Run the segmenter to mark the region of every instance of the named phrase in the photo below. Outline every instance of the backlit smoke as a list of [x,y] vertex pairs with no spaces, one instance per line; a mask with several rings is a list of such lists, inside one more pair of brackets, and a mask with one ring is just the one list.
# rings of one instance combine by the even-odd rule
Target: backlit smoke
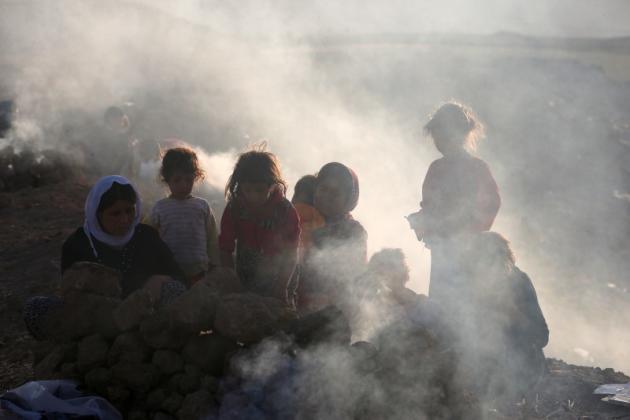
[[[427,292],[430,255],[409,229],[404,216],[418,209],[421,183],[430,162],[439,156],[420,129],[430,112],[442,101],[455,97],[470,105],[487,125],[487,135],[478,152],[490,164],[501,189],[503,204],[495,228],[512,241],[518,265],[531,275],[552,331],[547,354],[572,361],[630,370],[623,343],[629,341],[628,279],[628,173],[630,129],[630,87],[621,70],[630,66],[628,40],[585,42],[586,48],[562,39],[531,40],[512,34],[486,35],[491,32],[510,30],[536,35],[595,37],[620,35],[630,19],[629,7],[621,1],[607,2],[602,15],[592,19],[590,2],[582,2],[565,16],[559,6],[491,1],[484,7],[461,1],[448,2],[451,8],[415,2],[346,3],[317,2],[303,10],[286,2],[233,4],[190,2],[175,7],[163,2],[157,9],[146,2],[120,1],[106,4],[66,0],[61,2],[9,1],[0,5],[1,95],[16,98],[20,111],[13,136],[37,147],[75,152],[71,141],[91,142],[107,107],[132,100],[139,110],[137,136],[159,141],[176,136],[195,146],[205,167],[208,187],[220,194],[236,154],[256,139],[268,139],[270,150],[278,155],[290,186],[302,175],[315,172],[327,161],[341,161],[356,170],[361,182],[361,200],[354,215],[367,229],[370,254],[384,247],[404,248],[411,267],[413,289]],[[148,180],[158,173],[155,163],[145,162],[143,174]]]

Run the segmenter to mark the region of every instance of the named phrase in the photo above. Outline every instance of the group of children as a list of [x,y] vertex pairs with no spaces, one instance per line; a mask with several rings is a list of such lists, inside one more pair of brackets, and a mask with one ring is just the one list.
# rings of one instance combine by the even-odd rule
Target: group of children
[[[192,149],[180,147],[167,150],[163,156],[160,174],[162,181],[168,185],[171,195],[155,203],[150,215],[150,222],[158,231],[162,239],[171,249],[189,284],[203,278],[207,272],[219,265],[235,270],[243,288],[251,292],[280,299],[296,307],[303,312],[317,310],[333,302],[344,282],[358,266],[366,264],[367,236],[361,224],[354,220],[350,213],[358,203],[359,189],[357,176],[349,167],[337,162],[328,163],[315,175],[307,175],[297,182],[292,202],[286,198],[287,185],[282,176],[278,160],[275,155],[261,148],[245,152],[239,156],[225,189],[227,204],[222,215],[219,230],[208,201],[192,195],[194,184],[205,176]],[[321,265],[322,258],[327,258],[326,265]]]
[[[314,175],[306,175],[298,181],[291,202],[286,197],[287,185],[282,176],[276,155],[262,149],[248,151],[239,156],[225,190],[227,202],[218,230],[212,211],[205,200],[191,195],[194,183],[204,176],[194,152],[183,147],[167,150],[163,157],[161,175],[172,194],[156,204],[151,214],[151,221],[175,256],[189,283],[196,281],[217,265],[234,269],[244,288],[251,292],[281,299],[296,307],[300,313],[308,313],[335,304],[351,315],[371,310],[373,306],[360,303],[379,301],[400,309],[416,305],[421,297],[405,287],[409,274],[402,251],[388,248],[376,254],[367,263],[367,232],[351,215],[359,200],[359,182],[354,170],[338,162],[327,163]],[[422,186],[421,210],[408,217],[412,229],[432,254],[429,300],[439,306],[454,319],[453,325],[461,329],[470,326],[462,335],[487,333],[487,339],[500,330],[503,348],[532,348],[526,357],[539,357],[547,342],[548,330],[530,279],[516,267],[507,241],[498,234],[489,232],[501,204],[498,188],[487,164],[473,154],[476,140],[481,136],[483,128],[469,107],[450,101],[435,112],[424,127],[443,156],[431,164]],[[344,307],[351,300],[355,307]],[[476,337],[475,341],[484,342],[484,337]]]

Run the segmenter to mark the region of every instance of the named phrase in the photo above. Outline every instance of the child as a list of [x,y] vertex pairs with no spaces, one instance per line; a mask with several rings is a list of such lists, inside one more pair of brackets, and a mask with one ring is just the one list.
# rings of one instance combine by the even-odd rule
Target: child
[[311,235],[312,246],[306,251],[304,266],[304,275],[300,280],[298,291],[298,307],[301,312],[315,311],[333,303],[339,303],[341,295],[345,292],[348,285],[358,274],[364,271],[367,258],[367,233],[361,224],[352,218],[351,213],[358,203],[359,195],[359,185],[357,176],[351,169],[338,162],[332,162],[323,166],[318,173],[314,199],[315,207],[325,219],[325,225],[313,231]]
[[311,235],[312,231],[325,225],[324,217],[314,208],[314,196],[317,178],[313,175],[304,175],[296,184],[294,188],[294,194],[291,201],[299,215],[301,235],[298,250],[298,264],[290,282],[288,295],[292,306],[297,306],[297,290],[301,268],[306,250],[311,246]]
[[[282,177],[278,161],[275,155],[260,149],[240,154],[224,191],[228,202],[222,217],[219,244],[222,266],[235,269],[245,289],[261,295],[275,297],[287,302],[287,288],[296,265],[297,251],[300,233],[298,214],[290,202],[285,198],[286,184]],[[236,249],[236,263],[232,256]]]
[[163,157],[160,173],[162,181],[167,184],[171,192],[170,196],[158,201],[153,208],[151,216],[151,223],[159,231],[160,235],[175,255],[175,259],[182,269],[190,286],[201,278],[214,266],[219,265],[219,258],[216,220],[207,200],[191,195],[195,182],[203,179],[204,173],[199,164],[196,154],[188,148],[174,148],[168,150]]
[[461,277],[458,268],[459,250],[458,243],[463,236],[489,230],[492,225],[500,206],[500,198],[497,185],[487,164],[482,160],[472,155],[476,141],[482,133],[483,127],[469,108],[456,102],[450,102],[441,106],[433,115],[424,128],[433,139],[436,147],[443,157],[433,162],[428,169],[422,188],[421,211],[409,218],[418,238],[423,240],[432,253],[431,274],[429,293],[430,298],[446,301],[455,297]]

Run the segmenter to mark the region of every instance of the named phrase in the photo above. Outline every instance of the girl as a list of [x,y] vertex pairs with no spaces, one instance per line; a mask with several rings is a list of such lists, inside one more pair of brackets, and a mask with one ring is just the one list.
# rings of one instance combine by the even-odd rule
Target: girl
[[[107,176],[99,180],[91,189],[85,203],[85,219],[83,227],[78,228],[63,244],[61,262],[62,274],[76,262],[84,261],[99,263],[122,272],[122,298],[141,288],[147,289],[159,304],[166,304],[185,291],[185,286],[177,280],[182,278],[182,274],[169,249],[152,227],[140,223],[141,201],[135,189],[126,178],[119,176]],[[28,300],[24,309],[25,321],[30,332],[38,339],[50,338],[43,329],[42,324],[45,314],[52,308],[64,304],[60,298],[38,296]]]
[[455,297],[461,276],[459,260],[464,257],[460,244],[472,234],[489,230],[497,214],[501,203],[497,185],[487,164],[482,160],[472,155],[477,139],[483,134],[483,127],[469,108],[456,102],[450,102],[441,106],[433,115],[424,128],[433,139],[436,147],[443,157],[433,162],[429,168],[422,186],[422,196],[420,216],[420,222],[416,227],[416,234],[431,250],[432,256],[429,297],[440,300],[447,300]]
[[[276,156],[263,150],[252,150],[239,156],[225,189],[226,198],[228,202],[221,220],[221,230],[219,238],[219,246],[222,264],[229,268],[235,268],[244,287],[252,292],[281,299],[287,302],[287,288],[296,264],[297,250],[300,232],[298,215],[291,203],[285,198],[286,184],[282,177]],[[232,255],[236,249],[236,264]]]
[[306,252],[304,266],[304,276],[300,280],[298,291],[298,305],[301,312],[311,312],[338,301],[339,294],[345,292],[347,284],[364,270],[367,258],[367,233],[359,222],[353,219],[351,213],[358,203],[359,193],[359,185],[357,176],[351,169],[338,162],[332,162],[323,166],[318,173],[314,199],[314,206],[324,218],[326,224],[311,233],[311,246]]
[[194,184],[205,176],[199,164],[196,154],[191,149],[179,147],[170,149],[164,154],[160,174],[163,182],[167,184],[171,193],[170,196],[157,202],[153,209],[151,216],[151,223],[159,232],[161,237],[174,254],[176,261],[182,269],[189,285],[204,277],[210,268],[219,264],[218,240],[216,223],[214,215],[207,201],[191,194]]

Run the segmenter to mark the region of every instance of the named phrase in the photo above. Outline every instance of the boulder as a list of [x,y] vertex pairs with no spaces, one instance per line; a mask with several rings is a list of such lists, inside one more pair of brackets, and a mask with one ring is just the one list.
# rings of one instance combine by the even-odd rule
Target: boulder
[[112,374],[110,370],[102,367],[100,367],[89,371],[85,376],[85,383],[91,391],[101,392],[106,389],[112,378]]
[[243,344],[251,344],[257,342],[279,330],[288,322],[290,311],[281,301],[271,298],[266,298],[250,293],[245,294],[235,294],[225,295],[218,306],[214,326],[215,330],[225,336]]
[[321,310],[305,316],[290,323],[287,329],[287,333],[293,336],[296,343],[303,347],[324,343],[344,346],[348,346],[351,341],[351,331],[349,323],[342,311],[332,305]]
[[37,379],[51,379],[57,377],[57,368],[60,367],[64,359],[65,354],[64,350],[62,346],[56,346],[42,359],[34,366],[34,374]]
[[232,340],[217,334],[206,334],[190,338],[184,348],[183,353],[185,361],[198,367],[204,371],[214,375],[220,375],[223,371],[227,359],[230,354],[238,349],[238,345]]
[[128,331],[138,326],[142,321],[144,319],[154,313],[153,304],[153,300],[150,293],[143,288],[132,293],[114,310],[113,314],[117,327],[122,331]]
[[120,382],[131,390],[138,392],[146,392],[153,388],[159,381],[160,373],[156,366],[148,363],[141,363],[119,362],[111,368],[113,378]]
[[158,388],[151,391],[148,395],[146,399],[147,408],[151,410],[155,410],[159,408],[164,400],[166,399],[167,395],[166,391],[162,388]]
[[80,291],[110,297],[120,297],[122,292],[121,285],[122,275],[119,271],[101,264],[83,261],[75,263],[64,272],[60,284],[60,288],[61,296],[64,297],[69,291]]
[[123,386],[119,385],[109,385],[106,390],[105,395],[106,399],[110,401],[111,403],[117,407],[123,406],[129,399],[131,395],[131,391],[127,388]]
[[218,413],[218,407],[212,395],[207,390],[200,390],[186,395],[181,406],[181,408],[177,413],[178,419],[192,419],[211,418]]
[[66,379],[75,379],[79,377],[79,373],[78,372],[76,363],[65,362],[67,363],[62,363],[59,369],[61,376]]
[[129,412],[126,417],[129,420],[148,420],[149,418],[148,413],[142,410],[132,410],[134,411],[129,411]]
[[213,323],[219,298],[218,296],[206,282],[199,281],[164,309],[169,312],[175,328],[182,329],[194,333],[209,330],[213,327]]
[[101,336],[96,334],[83,338],[78,344],[77,361],[77,366],[80,372],[86,372],[105,363],[107,360],[109,345],[107,341]]
[[64,316],[70,316],[79,317],[88,322],[92,333],[97,333],[109,338],[114,338],[121,332],[117,326],[114,319],[113,313],[120,304],[121,299],[102,296],[96,294],[77,291],[69,291],[65,297],[63,308]]
[[152,362],[163,374],[167,375],[171,375],[182,370],[184,365],[182,357],[177,353],[173,351],[169,350],[156,350],[153,355]]
[[176,414],[180,408],[183,402],[183,396],[178,393],[172,393],[165,398],[162,402],[160,408],[164,411],[171,414]]
[[141,363],[147,360],[150,352],[149,347],[144,342],[139,332],[137,331],[130,331],[119,335],[114,341],[110,349],[108,356],[108,363],[111,367],[120,361],[135,363]]
[[199,281],[209,286],[211,290],[221,295],[240,293],[245,292],[235,271],[231,269],[223,267],[215,267],[207,274],[205,280]]
[[142,337],[146,344],[155,349],[165,348],[168,349],[176,349],[182,347],[186,340],[191,335],[186,330],[175,328],[170,312],[163,309],[144,319],[140,324],[140,332]]

